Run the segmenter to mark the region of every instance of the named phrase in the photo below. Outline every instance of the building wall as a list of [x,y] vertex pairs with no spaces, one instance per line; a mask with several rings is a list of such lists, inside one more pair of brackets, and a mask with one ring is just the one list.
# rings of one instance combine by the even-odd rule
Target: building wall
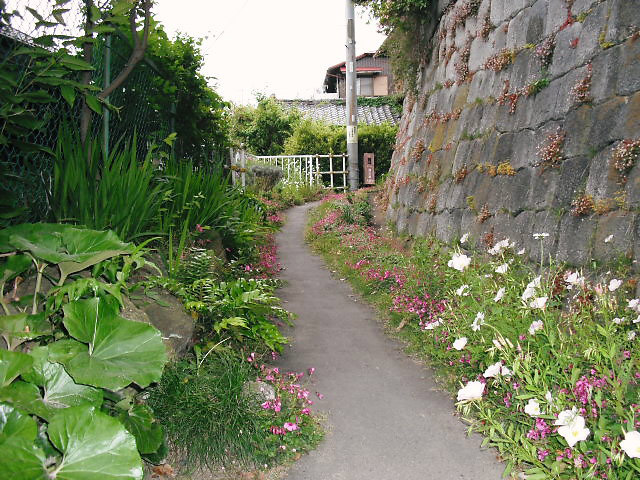
[[[524,247],[532,260],[539,259],[541,245],[546,256],[577,265],[587,265],[594,259],[605,261],[624,256],[640,265],[640,157],[628,172],[626,182],[615,165],[614,151],[626,141],[640,140],[640,0],[482,0],[477,14],[465,15],[467,0],[440,1],[430,37],[431,56],[420,75],[418,94],[407,97],[390,174],[384,193],[388,219],[395,223],[399,231],[417,235],[433,234],[447,242],[468,232],[475,241],[489,244],[507,237]],[[545,68],[542,50],[551,44],[554,48]],[[542,241],[533,238],[534,233],[549,233]],[[578,95],[581,88],[587,101]]]
[[[387,76],[389,88],[388,95],[395,94],[393,76],[389,58],[387,57],[370,57],[368,56],[356,61],[356,67],[382,67],[382,73],[375,75],[374,78],[377,76]],[[338,88],[339,98],[346,98],[346,78],[342,75],[338,80]]]

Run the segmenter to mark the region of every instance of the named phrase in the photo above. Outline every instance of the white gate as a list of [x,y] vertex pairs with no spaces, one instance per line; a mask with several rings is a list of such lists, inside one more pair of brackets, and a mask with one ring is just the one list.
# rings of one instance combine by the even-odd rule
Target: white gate
[[344,190],[348,189],[347,177],[348,177],[347,154],[271,156],[254,156],[238,152],[232,155],[232,169],[240,174],[242,185],[245,186],[245,172],[249,164],[262,164],[280,167],[283,171],[284,183],[306,183],[310,185],[321,184],[324,188]]

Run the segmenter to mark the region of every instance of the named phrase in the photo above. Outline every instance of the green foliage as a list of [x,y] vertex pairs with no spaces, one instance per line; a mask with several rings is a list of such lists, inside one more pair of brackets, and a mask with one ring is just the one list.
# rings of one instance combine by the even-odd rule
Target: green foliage
[[58,221],[69,221],[100,230],[112,229],[121,237],[127,240],[146,235],[155,230],[155,226],[162,204],[163,186],[156,181],[156,174],[152,161],[153,149],[150,149],[142,163],[138,164],[136,136],[130,143],[123,146],[118,145],[110,151],[108,157],[103,150],[103,144],[96,137],[89,139],[83,147],[78,135],[66,127],[62,127],[59,132],[55,156],[53,194],[51,200],[53,212]]
[[[0,351],[0,469],[15,478],[106,479],[142,479],[141,453],[155,453],[164,445],[163,433],[142,406],[134,407],[133,395],[124,389],[132,384],[144,387],[159,380],[166,360],[166,355],[160,332],[150,325],[124,319],[118,315],[126,282],[133,269],[145,265],[140,249],[122,242],[111,232],[101,232],[54,224],[20,224],[0,231],[0,274],[0,303],[5,315],[0,317],[0,333],[5,345]],[[23,305],[19,299],[5,296],[5,285],[10,279],[28,272],[32,263],[37,275],[31,307]],[[43,288],[45,272],[48,281],[58,284],[52,288]],[[31,344],[27,350],[23,345],[28,339]],[[117,266],[114,273],[107,265]]]
[[201,51],[202,39],[197,40],[184,33],[179,33],[171,40],[160,26],[149,37],[148,55],[163,76],[152,76],[148,94],[150,105],[160,119],[172,118],[176,133],[175,152],[177,157],[189,159],[197,164],[208,163],[210,151],[225,152],[229,145],[229,130],[228,111],[229,105],[208,83],[209,79],[201,73],[204,62],[204,57]]
[[[171,443],[195,465],[226,466],[238,465],[253,468],[280,462],[307,451],[318,443],[322,436],[317,424],[310,415],[301,413],[306,404],[302,396],[298,399],[297,390],[301,392],[298,378],[287,378],[272,369],[261,371],[223,347],[215,345],[208,356],[194,360],[183,360],[168,366],[157,388],[151,390],[149,401],[155,414],[166,429]],[[268,395],[259,391],[273,392],[272,400],[279,403],[278,412],[260,406]],[[272,433],[272,427],[281,426],[286,422],[296,423],[297,430],[283,434]],[[275,378],[270,380],[255,381],[258,374]],[[284,444],[286,449],[278,448]]]
[[283,172],[282,168],[270,165],[252,165],[249,169],[249,182],[252,189],[258,192],[267,192],[273,189],[283,176]]
[[289,155],[311,155],[316,154],[321,155],[325,155],[329,153],[342,153],[342,151],[338,152],[332,150],[334,139],[344,128],[340,129],[320,121],[304,118],[295,127],[291,134],[286,140],[284,144],[284,154]]
[[241,107],[235,109],[231,122],[231,133],[232,139],[237,146],[243,145],[250,152],[256,155],[280,155],[284,150],[285,141],[291,134],[299,119],[299,114],[285,111],[275,98],[259,95],[257,108]]

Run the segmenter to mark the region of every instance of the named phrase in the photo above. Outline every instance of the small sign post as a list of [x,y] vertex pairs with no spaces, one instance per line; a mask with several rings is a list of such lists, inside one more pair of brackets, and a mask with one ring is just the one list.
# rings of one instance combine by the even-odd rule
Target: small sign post
[[364,185],[375,185],[375,157],[374,153],[364,153],[363,157],[364,169]]

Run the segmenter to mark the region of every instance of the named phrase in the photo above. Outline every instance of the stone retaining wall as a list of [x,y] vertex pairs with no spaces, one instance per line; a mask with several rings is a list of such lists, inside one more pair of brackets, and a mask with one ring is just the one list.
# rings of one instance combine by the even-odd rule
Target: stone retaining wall
[[640,165],[640,149],[640,0],[461,0],[450,2],[440,0],[429,41],[431,55],[420,73],[418,94],[407,97],[390,174],[384,192],[388,219],[395,223],[399,231],[416,235],[434,234],[447,242],[468,232],[474,241],[489,244],[507,237],[526,248],[533,260],[539,258],[541,241],[533,239],[533,233],[549,233],[543,241],[544,254],[575,265],[589,265],[592,258],[604,262],[624,256],[636,260],[640,258]]

